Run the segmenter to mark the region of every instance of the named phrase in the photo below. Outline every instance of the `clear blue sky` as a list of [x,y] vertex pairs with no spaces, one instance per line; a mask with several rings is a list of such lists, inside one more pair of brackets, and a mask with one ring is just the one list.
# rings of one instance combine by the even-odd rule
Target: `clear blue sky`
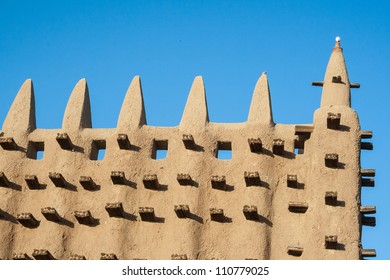
[[390,259],[390,185],[384,179],[390,168],[389,130],[390,24],[390,1],[184,1],[4,1],[0,5],[0,126],[19,88],[25,79],[32,78],[34,82],[37,112],[37,125],[41,128],[59,128],[70,92],[80,78],[87,78],[90,91],[94,127],[115,127],[125,92],[134,75],[141,75],[148,122],[150,125],[175,126],[179,123],[193,78],[197,75],[204,75],[211,122],[241,122],[246,120],[253,89],[261,72],[267,71],[271,89],[274,117],[276,123],[311,123],[314,110],[319,107],[321,88],[311,87],[311,81],[322,80],[336,35],[340,36],[351,82],[361,83],[361,89],[352,89],[352,106],[359,113],[362,129],[373,130],[374,151],[362,151],[362,168],[377,168],[376,188],[363,190],[362,197],[363,205],[377,205],[377,228],[363,228],[363,247],[377,249],[378,259]]

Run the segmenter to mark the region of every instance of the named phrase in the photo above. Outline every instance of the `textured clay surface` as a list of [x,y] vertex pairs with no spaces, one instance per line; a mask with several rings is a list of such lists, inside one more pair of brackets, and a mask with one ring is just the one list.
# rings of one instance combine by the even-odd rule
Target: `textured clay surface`
[[[0,259],[7,259],[184,259],[359,259],[370,253],[361,249],[360,188],[362,184],[360,168],[360,139],[369,137],[369,133],[361,131],[357,114],[350,106],[350,85],[340,44],[336,41],[323,82],[316,83],[323,86],[321,106],[314,114],[313,123],[306,125],[291,125],[275,124],[273,120],[267,76],[264,72],[255,87],[248,119],[245,123],[226,124],[209,122],[203,78],[195,77],[180,125],[176,127],[155,127],[147,125],[145,115],[140,78],[135,77],[127,91],[116,129],[92,129],[88,88],[85,79],[79,81],[73,91],[66,109],[61,129],[36,129],[33,85],[30,79],[23,84],[0,131]],[[232,160],[218,160],[218,150],[232,150]],[[166,159],[156,159],[157,150],[168,150]],[[106,149],[105,156],[101,161],[97,155],[100,149]],[[36,160],[37,150],[45,152],[42,159]]]

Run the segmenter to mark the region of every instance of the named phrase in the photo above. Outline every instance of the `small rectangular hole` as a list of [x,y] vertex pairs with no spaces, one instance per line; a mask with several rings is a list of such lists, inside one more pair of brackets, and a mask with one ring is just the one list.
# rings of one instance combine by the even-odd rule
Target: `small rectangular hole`
[[98,149],[98,153],[97,160],[103,160],[105,156],[105,151],[107,150],[103,149]]
[[304,154],[304,149],[298,148],[294,148],[294,154],[299,155]]
[[91,150],[90,159],[93,160],[103,160],[105,156],[106,148],[106,141],[104,140],[93,140],[91,146]]
[[168,151],[168,140],[158,140],[154,139],[153,141],[152,152],[152,159],[159,160],[165,159],[167,157]]
[[39,142],[29,141],[27,149],[27,157],[31,159],[37,160],[41,160],[43,158],[44,154],[44,142]]
[[296,137],[294,141],[294,153],[297,154],[304,154],[305,145],[305,141],[307,141],[311,136],[311,132],[301,130],[303,129],[301,127],[300,130],[297,130],[297,127],[295,133]]
[[44,152],[45,151],[37,151],[36,158],[37,160],[41,160],[43,158]]
[[231,160],[232,158],[232,146],[231,142],[227,141],[218,141],[216,146],[216,150],[215,154],[216,158],[220,159],[221,160]]
[[165,159],[167,155],[167,152],[169,151],[165,150],[156,150],[156,160],[163,159]]
[[222,150],[218,151],[218,159],[227,160],[231,160],[232,158],[232,151],[230,150]]

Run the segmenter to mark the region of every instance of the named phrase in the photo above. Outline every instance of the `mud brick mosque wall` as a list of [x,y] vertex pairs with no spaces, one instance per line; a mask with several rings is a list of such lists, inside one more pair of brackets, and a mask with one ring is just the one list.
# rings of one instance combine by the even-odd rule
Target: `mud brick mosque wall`
[[[375,170],[361,170],[360,149],[372,149],[372,144],[363,139],[373,137],[371,132],[361,130],[357,113],[350,106],[350,89],[360,86],[349,81],[342,50],[338,40],[330,57],[323,82],[312,83],[323,88],[321,106],[315,111],[312,124],[287,125],[274,123],[267,77],[264,72],[256,84],[247,121],[243,123],[213,123],[209,121],[203,77],[195,77],[180,124],[176,127],[156,127],[147,125],[145,115],[140,78],[134,78],[126,94],[116,128],[108,129],[96,129],[92,127],[88,87],[85,79],[80,80],[74,88],[66,108],[61,129],[36,129],[33,85],[31,80],[25,81],[18,93],[0,131],[0,259],[7,259],[305,259],[359,259],[376,255],[374,250],[361,247],[361,227],[375,225],[375,206],[361,206],[360,188],[374,185]],[[232,150],[231,160],[219,160],[217,154],[222,150]],[[168,151],[165,159],[155,159],[159,149]],[[105,150],[104,159],[98,158],[99,150]],[[36,159],[39,152],[43,152],[43,159]]]

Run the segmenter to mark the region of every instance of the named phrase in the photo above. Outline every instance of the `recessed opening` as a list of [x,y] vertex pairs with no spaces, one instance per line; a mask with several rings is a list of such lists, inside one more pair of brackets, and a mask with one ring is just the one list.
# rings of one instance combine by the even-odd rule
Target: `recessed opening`
[[168,140],[158,140],[154,139],[153,141],[152,154],[152,159],[159,160],[164,159],[167,157],[168,151]]
[[43,149],[42,151],[37,151],[36,158],[37,160],[41,160],[43,157],[44,153]]
[[218,140],[217,145],[215,152],[215,157],[221,160],[231,160],[232,158],[232,146],[230,141],[219,141]]
[[98,149],[98,151],[97,160],[101,160],[104,159],[105,155],[105,151],[107,150],[104,149]]
[[167,150],[156,150],[156,160],[163,159],[165,159],[167,155]]
[[43,158],[44,154],[44,142],[38,142],[30,141],[28,142],[27,153],[27,157],[31,159],[37,160],[41,160]]
[[311,134],[310,132],[299,132],[297,131],[295,132],[296,138],[294,142],[294,153],[297,154],[304,154],[305,142],[307,140],[310,138]]
[[106,148],[106,141],[104,140],[93,140],[91,146],[91,150],[90,159],[93,160],[103,160],[105,156]]
[[294,148],[294,153],[297,154],[303,154],[304,153],[304,149]]

